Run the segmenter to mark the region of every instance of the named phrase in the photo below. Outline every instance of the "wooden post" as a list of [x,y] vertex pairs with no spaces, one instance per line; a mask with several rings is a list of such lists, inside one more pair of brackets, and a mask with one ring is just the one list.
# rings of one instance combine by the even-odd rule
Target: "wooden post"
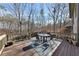
[[[72,14],[73,14],[71,17],[71,18],[73,21],[73,26],[72,24],[73,28],[73,33],[76,34],[76,38],[77,44],[75,45],[79,46],[79,4],[77,3],[78,4],[74,4],[73,10]],[[71,7],[73,5],[72,3]],[[72,9],[71,8],[71,10],[72,10]]]
[[[76,30],[77,34],[76,32],[77,36],[76,35],[77,39],[77,44],[75,45],[79,46],[79,4],[76,4],[76,13],[74,14],[76,14],[74,19],[74,23],[76,23],[77,30],[76,28],[77,32]],[[76,21],[75,22],[75,20],[76,20]],[[74,27],[74,29],[75,29],[75,28]]]

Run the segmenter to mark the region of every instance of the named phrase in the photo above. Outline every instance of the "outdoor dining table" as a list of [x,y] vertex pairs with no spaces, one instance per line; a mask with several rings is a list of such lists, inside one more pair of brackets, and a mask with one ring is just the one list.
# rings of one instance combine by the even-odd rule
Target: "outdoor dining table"
[[45,34],[41,33],[42,34],[38,34],[38,37],[39,39],[42,43],[46,42],[51,39],[51,36],[49,34]]

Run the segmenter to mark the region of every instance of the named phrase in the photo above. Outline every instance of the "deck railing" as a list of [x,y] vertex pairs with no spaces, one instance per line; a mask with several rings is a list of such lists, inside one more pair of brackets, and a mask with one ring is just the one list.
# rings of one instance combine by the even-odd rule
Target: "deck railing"
[[0,56],[5,46],[6,42],[6,35],[4,34],[5,35],[1,35],[0,38]]
[[76,45],[77,39],[76,40],[77,35],[73,33],[60,33],[56,32],[54,33],[52,32],[50,33],[56,35],[56,38],[60,38],[66,40],[75,45]]

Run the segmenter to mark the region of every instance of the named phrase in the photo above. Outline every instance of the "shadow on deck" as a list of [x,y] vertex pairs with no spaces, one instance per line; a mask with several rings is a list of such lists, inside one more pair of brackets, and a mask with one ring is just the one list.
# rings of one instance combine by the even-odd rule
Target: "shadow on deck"
[[[1,56],[32,56],[36,53],[35,52],[32,48],[31,50],[31,47],[30,47],[26,49],[26,44],[23,40],[23,42],[19,42],[16,44],[11,45],[13,46],[5,47]],[[25,48],[25,51],[22,49]],[[28,47],[28,46],[27,45],[27,47]]]

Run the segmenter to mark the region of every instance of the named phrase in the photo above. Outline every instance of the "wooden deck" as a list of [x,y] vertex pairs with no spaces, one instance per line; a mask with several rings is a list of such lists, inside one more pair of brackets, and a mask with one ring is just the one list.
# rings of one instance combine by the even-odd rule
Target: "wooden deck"
[[52,56],[79,56],[79,47],[75,46],[73,46],[73,45],[68,43],[67,41],[63,41],[53,54]]
[[[20,42],[17,44],[15,44],[9,47],[6,47],[3,52],[2,55],[3,56],[35,56],[38,55],[34,53],[36,52],[32,49],[25,51],[23,51],[23,47],[27,46],[26,45],[25,42]],[[79,56],[79,47],[74,46],[70,44],[66,41],[63,41],[55,51],[52,56]]]
[[2,52],[1,56],[32,56],[36,55],[34,49],[30,49],[26,51],[23,51],[23,48],[27,46],[25,43],[27,41],[23,42],[25,41],[21,42],[20,42],[8,47],[4,48],[3,53]]

